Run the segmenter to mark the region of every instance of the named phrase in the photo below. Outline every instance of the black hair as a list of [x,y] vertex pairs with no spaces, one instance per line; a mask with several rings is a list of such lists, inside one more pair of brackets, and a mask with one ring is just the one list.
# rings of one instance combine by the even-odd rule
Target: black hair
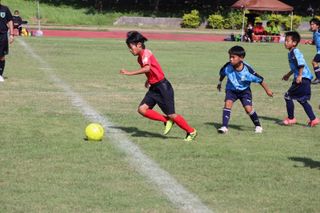
[[230,54],[228,55],[236,55],[243,58],[245,57],[246,53],[244,48],[240,46],[233,46],[233,47],[229,49],[228,53]]
[[144,42],[148,41],[148,39],[142,35],[142,34],[137,31],[129,31],[128,33],[127,31],[127,36],[126,43],[129,47],[130,44],[133,44],[138,45],[136,44],[141,43],[143,50],[145,47]]
[[285,37],[290,37],[293,39],[291,40],[297,43],[296,47],[297,46],[301,39],[301,37],[299,33],[295,31],[290,31],[285,33]]
[[320,26],[320,20],[316,18],[312,18],[309,22],[311,25],[312,22],[317,25]]

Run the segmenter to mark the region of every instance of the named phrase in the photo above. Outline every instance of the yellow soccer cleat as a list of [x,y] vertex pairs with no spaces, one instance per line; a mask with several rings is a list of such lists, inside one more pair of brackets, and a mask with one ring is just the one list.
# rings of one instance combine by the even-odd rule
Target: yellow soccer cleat
[[169,133],[173,126],[174,122],[173,121],[169,119],[170,120],[166,120],[168,121],[163,124],[165,124],[165,128],[163,132],[164,135],[167,135]]
[[187,133],[186,137],[185,137],[184,141],[189,142],[190,141],[194,141],[197,135],[197,132],[195,128],[194,131],[191,133]]

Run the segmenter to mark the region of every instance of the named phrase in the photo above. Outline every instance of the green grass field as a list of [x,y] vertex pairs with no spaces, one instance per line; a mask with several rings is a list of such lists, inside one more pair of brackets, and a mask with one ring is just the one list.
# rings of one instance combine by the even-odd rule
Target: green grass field
[[[106,129],[107,137],[101,142],[89,142],[84,140],[84,129],[89,122],[70,101],[64,90],[56,85],[48,75],[48,71],[53,73],[93,107],[98,112],[112,122],[117,130],[122,130],[132,142],[139,146],[143,152],[157,163],[187,189],[199,198],[204,204],[215,212],[319,212],[320,138],[320,127],[306,128],[307,118],[300,105],[296,104],[297,125],[290,127],[280,126],[279,122],[286,116],[283,95],[292,82],[281,81],[281,77],[288,71],[287,50],[280,44],[243,44],[248,53],[246,59],[266,81],[275,94],[274,98],[269,98],[259,84],[252,85],[254,105],[264,128],[264,134],[255,135],[253,125],[238,102],[234,106],[228,135],[218,135],[217,130],[221,121],[224,93],[216,90],[219,69],[228,59],[227,50],[236,43],[177,42],[171,41],[149,41],[147,45],[157,57],[175,89],[176,111],[184,116],[199,132],[196,143],[185,143],[183,139],[185,135],[176,125],[167,137],[162,135],[163,124],[142,118],[135,110],[146,92],[144,86],[145,76],[120,76],[120,68],[135,69],[138,65],[122,40],[98,39],[35,38],[20,38],[46,63],[41,63],[17,41],[12,45],[5,72],[6,81],[0,85],[0,142],[0,212],[181,212],[160,190],[132,167],[127,156],[115,147],[108,136],[114,129]],[[313,91],[311,104],[319,117],[320,86],[312,86]],[[314,46],[300,45],[308,63],[316,53]]]

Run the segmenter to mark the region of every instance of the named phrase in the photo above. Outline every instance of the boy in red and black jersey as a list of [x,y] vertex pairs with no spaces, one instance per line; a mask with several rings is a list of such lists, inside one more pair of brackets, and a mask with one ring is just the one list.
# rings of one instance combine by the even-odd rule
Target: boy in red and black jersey
[[5,55],[7,55],[9,51],[8,38],[8,29],[9,31],[9,42],[12,43],[14,39],[13,32],[13,28],[12,15],[8,7],[5,6],[1,4],[1,0],[0,1],[0,82],[4,82],[3,74],[5,66]]
[[[175,123],[187,133],[185,141],[192,141],[196,137],[197,133],[196,129],[192,128],[186,121],[182,116],[175,113],[174,96],[174,92],[170,82],[166,79],[161,67],[157,60],[150,50],[146,49],[144,43],[148,40],[143,35],[136,31],[129,31],[127,35],[126,43],[130,51],[134,56],[138,56],[138,62],[141,68],[137,70],[133,71],[128,71],[124,69],[120,69],[120,73],[124,75],[134,75],[145,74],[147,78],[145,83],[145,87],[149,89],[144,98],[139,105],[138,112],[142,115],[152,120],[162,121],[165,125],[164,135],[168,134],[172,127],[174,123]],[[157,104],[165,115],[163,115],[152,109]]]

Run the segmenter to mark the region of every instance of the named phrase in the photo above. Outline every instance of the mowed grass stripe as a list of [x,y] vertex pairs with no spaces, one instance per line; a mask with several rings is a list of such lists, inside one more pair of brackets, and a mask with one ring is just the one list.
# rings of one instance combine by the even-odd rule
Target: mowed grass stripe
[[80,95],[73,91],[71,87],[61,79],[55,75],[54,70],[47,62],[34,52],[31,46],[26,43],[24,39],[18,39],[19,44],[24,47],[25,51],[31,55],[35,59],[39,62],[41,68],[57,86],[63,89],[66,95],[70,98],[72,105],[79,109],[85,118],[92,122],[98,122],[102,124],[106,130],[107,135],[115,146],[125,153],[126,153],[132,166],[136,168],[139,172],[155,184],[161,192],[165,194],[172,203],[182,210],[194,212],[211,212],[211,210],[200,201],[197,196],[191,193],[180,184],[167,172],[159,167],[159,165],[143,153],[138,146],[131,142],[121,130],[114,128],[114,125],[105,117],[100,114],[85,101]]

